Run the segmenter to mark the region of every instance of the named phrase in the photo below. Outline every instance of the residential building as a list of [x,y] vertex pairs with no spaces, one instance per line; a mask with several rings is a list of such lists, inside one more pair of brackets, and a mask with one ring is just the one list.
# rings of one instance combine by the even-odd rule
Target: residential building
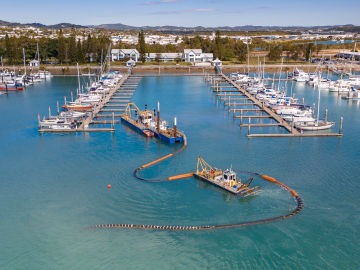
[[213,59],[213,54],[211,53],[203,53],[201,49],[184,49],[184,51],[183,58],[185,62],[189,62],[193,63],[198,62],[211,62]]
[[111,57],[112,61],[114,61],[126,59],[131,59],[138,63],[140,56],[140,55],[137,49],[112,49],[111,52]]

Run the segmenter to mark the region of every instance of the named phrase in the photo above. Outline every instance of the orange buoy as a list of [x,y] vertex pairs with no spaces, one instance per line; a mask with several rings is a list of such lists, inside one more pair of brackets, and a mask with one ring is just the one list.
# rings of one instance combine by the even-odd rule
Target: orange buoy
[[108,189],[111,189],[111,184],[108,184],[107,188],[108,186]]

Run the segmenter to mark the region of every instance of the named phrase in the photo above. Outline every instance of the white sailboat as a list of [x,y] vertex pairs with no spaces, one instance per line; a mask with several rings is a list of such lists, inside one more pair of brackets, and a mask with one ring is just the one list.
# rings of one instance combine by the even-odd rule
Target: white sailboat
[[360,100],[360,90],[359,90],[352,88],[347,94],[343,95],[342,94],[342,99],[353,100]]
[[[323,130],[329,129],[336,123],[334,122],[328,122],[327,119],[323,120],[319,120],[320,106],[320,90],[318,86],[318,97],[317,114],[317,118],[312,121],[301,121],[301,120],[294,123],[295,127],[302,130],[310,131]],[[319,78],[320,80],[322,79],[320,78]]]

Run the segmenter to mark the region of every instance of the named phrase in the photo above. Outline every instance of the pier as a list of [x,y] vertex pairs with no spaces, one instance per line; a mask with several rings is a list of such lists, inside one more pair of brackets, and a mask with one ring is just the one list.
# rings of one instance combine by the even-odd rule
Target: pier
[[[125,75],[126,78],[123,83],[120,84],[114,92],[108,99],[104,104],[99,112],[100,114],[97,115],[98,118],[117,118],[121,117],[121,114],[114,114],[117,113],[121,113],[125,111],[126,106],[131,99],[134,94],[139,83],[141,79],[139,76]],[[113,114],[105,114],[109,112]],[[132,90],[127,90],[130,89]]]
[[[289,123],[286,121],[254,96],[233,81],[221,71],[218,67],[215,74],[204,73],[204,80],[209,83],[211,91],[215,94],[219,101],[223,103],[224,108],[227,107],[229,113],[233,113],[233,119],[240,119],[240,127],[248,127],[248,138],[271,137],[339,137],[343,136],[342,131],[342,120],[340,123],[339,133],[322,133],[318,132],[310,133],[304,133],[296,128],[295,128],[294,123]],[[259,134],[251,134],[251,127],[282,127],[289,133]],[[272,119],[275,123],[251,123],[250,119]],[[255,112],[258,114],[252,115],[245,115],[244,112]],[[247,119],[249,123],[243,123],[243,119]],[[240,115],[235,113],[240,111]]]
[[[131,99],[142,77],[137,76],[133,76],[130,74],[125,74],[117,85],[110,89],[109,93],[104,96],[93,108],[91,112],[87,118],[82,120],[81,124],[77,128],[71,129],[43,129],[39,128],[39,132],[42,133],[48,132],[53,133],[63,133],[86,132],[115,132],[115,124],[119,124],[119,120],[115,120],[115,118],[119,118],[122,114],[114,114],[124,112],[127,104]],[[99,124],[109,124],[112,126],[109,128],[89,128],[89,125],[96,125]],[[110,118],[113,120],[101,120],[101,118]],[[49,112],[49,117],[51,117],[50,114],[50,109]]]

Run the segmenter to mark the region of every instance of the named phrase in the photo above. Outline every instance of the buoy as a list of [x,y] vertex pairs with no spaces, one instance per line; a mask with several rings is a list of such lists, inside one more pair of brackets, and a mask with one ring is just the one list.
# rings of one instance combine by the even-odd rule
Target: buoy
[[108,186],[108,189],[111,189],[111,184],[108,184],[107,188]]

